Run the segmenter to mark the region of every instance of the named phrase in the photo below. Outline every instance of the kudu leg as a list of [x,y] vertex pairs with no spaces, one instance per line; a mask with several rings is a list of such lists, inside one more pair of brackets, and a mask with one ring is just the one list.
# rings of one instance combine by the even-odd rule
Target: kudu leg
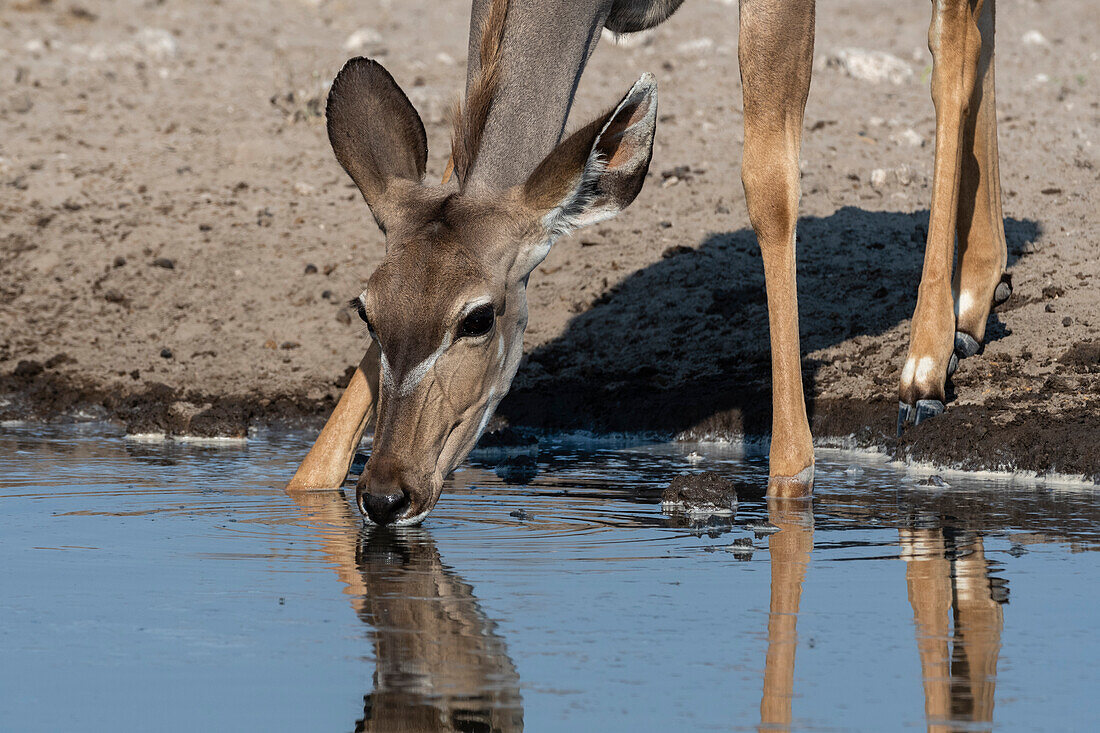
[[287,486],[288,490],[312,488],[338,488],[343,484],[368,421],[373,410],[378,392],[380,361],[380,351],[377,342],[372,342],[328,420],[312,447]]
[[953,285],[956,301],[956,324],[955,351],[958,358],[970,356],[976,352],[983,339],[991,306],[1006,301],[1011,293],[1010,282],[1002,280],[1007,262],[1007,251],[1001,206],[994,85],[994,0],[985,0],[977,20],[981,43],[976,80],[963,130],[963,153],[957,229],[959,253]]
[[803,116],[811,76],[815,9],[814,0],[741,0],[739,54],[744,100],[744,145],[742,176],[750,220],[757,235],[764,264],[771,343],[773,406],[769,491],[770,496],[795,496],[808,494],[812,488],[814,457],[803,392],[798,323],[795,260],[795,231],[800,193],[799,159]]
[[963,174],[964,134],[977,78],[983,39],[978,22],[983,12],[983,0],[933,0],[932,20],[929,32],[929,45],[933,58],[931,92],[936,111],[936,141],[933,188],[928,236],[916,308],[912,319],[909,352],[900,377],[898,433],[908,421],[917,423],[941,413],[944,408],[946,376],[954,350],[956,325],[951,285],[954,247]]

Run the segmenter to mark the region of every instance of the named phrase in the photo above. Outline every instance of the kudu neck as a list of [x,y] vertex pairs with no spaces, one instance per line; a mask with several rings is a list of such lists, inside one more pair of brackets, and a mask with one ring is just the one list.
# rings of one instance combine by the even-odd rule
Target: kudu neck
[[[502,189],[521,184],[562,138],[575,92],[584,67],[595,48],[611,5],[611,0],[510,0],[504,31],[500,83],[487,116],[479,150],[467,177],[467,185],[477,189]],[[472,14],[467,76],[467,96],[480,71],[479,50],[481,30],[490,0],[475,0]]]

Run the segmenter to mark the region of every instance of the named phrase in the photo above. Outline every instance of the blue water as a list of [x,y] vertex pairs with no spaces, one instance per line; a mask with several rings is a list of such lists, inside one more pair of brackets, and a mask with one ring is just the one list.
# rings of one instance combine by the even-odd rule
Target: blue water
[[[90,731],[581,730],[1093,730],[1100,717],[1096,671],[1100,557],[1100,490],[947,474],[948,487],[922,486],[922,476],[873,458],[826,451],[819,458],[814,502],[769,503],[755,497],[766,478],[766,463],[727,446],[541,441],[536,463],[516,472],[476,459],[457,472],[424,527],[398,531],[366,527],[339,491],[289,496],[281,488],[308,447],[307,434],[261,434],[243,444],[140,443],[107,426],[0,427],[0,731]],[[742,498],[734,517],[705,523],[662,515],[658,495],[674,474],[717,469],[740,483]]]

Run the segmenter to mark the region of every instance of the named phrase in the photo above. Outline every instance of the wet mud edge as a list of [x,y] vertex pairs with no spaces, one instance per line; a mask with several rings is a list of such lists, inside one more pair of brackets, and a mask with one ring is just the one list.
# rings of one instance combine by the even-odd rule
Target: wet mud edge
[[[1035,409],[1018,410],[999,402],[988,405],[950,405],[944,414],[921,425],[908,428],[900,439],[895,436],[897,402],[886,400],[820,399],[809,402],[811,427],[817,441],[842,441],[854,447],[877,449],[894,458],[966,470],[1011,470],[1079,476],[1100,484],[1100,399],[1090,399],[1083,405],[1059,411]],[[222,395],[152,383],[130,386],[102,385],[73,373],[35,365],[0,376],[0,419],[54,422],[100,419],[122,423],[130,434],[161,433],[171,436],[244,437],[250,427],[319,428],[336,403],[330,395],[318,400],[299,392]],[[734,400],[738,407],[716,410],[711,392],[702,388],[695,400],[685,399],[683,392],[633,391],[627,396],[582,384],[561,385],[552,396],[519,389],[504,400],[492,425],[522,427],[548,431],[589,430],[597,433],[654,432],[685,440],[730,439],[766,437],[770,426],[770,395],[761,388]]]

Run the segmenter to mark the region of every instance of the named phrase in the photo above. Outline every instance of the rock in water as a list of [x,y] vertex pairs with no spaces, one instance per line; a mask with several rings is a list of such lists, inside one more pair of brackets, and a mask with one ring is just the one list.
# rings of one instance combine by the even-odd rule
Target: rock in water
[[672,513],[715,514],[732,514],[737,504],[737,496],[735,486],[732,482],[715,472],[705,472],[698,474],[681,475],[674,478],[669,486],[662,494],[662,511]]

